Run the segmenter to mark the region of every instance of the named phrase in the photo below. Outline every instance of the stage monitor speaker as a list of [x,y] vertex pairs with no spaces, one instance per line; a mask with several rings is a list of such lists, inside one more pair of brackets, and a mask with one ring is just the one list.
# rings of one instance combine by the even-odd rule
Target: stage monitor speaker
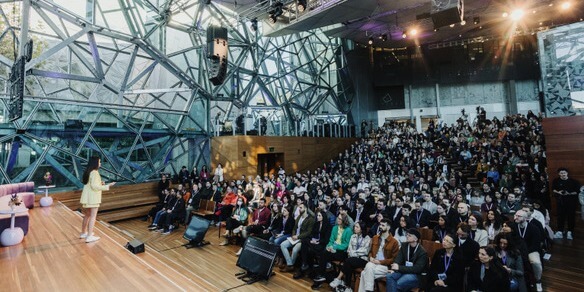
[[197,216],[193,216],[188,227],[182,237],[192,243],[197,244],[203,242],[205,236],[210,225],[210,222],[207,220]]
[[248,273],[267,280],[271,275],[275,259],[279,249],[279,246],[271,244],[267,241],[256,237],[248,237],[236,264],[239,267],[247,271]]
[[139,240],[135,239],[126,244],[126,248],[135,254],[141,253],[145,251],[145,247],[144,243]]
[[464,18],[464,4],[463,0],[433,0],[430,14],[434,24],[434,28],[438,28],[446,26],[453,24],[459,24]]
[[208,58],[210,59],[209,66],[209,80],[216,86],[222,84],[224,81],[227,73],[228,57],[228,33],[227,28],[216,26],[209,26],[207,30],[207,40]]

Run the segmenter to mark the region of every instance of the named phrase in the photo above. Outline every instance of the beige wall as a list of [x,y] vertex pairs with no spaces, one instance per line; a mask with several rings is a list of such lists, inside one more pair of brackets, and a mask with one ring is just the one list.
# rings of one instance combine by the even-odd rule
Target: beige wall
[[[287,173],[310,170],[315,169],[332,158],[337,157],[339,153],[350,147],[357,139],[355,138],[329,138],[307,137],[276,137],[254,136],[225,136],[221,137],[213,137],[211,141],[211,171],[213,171],[218,163],[222,163],[225,175],[225,179],[237,179],[243,174],[247,175],[257,175],[258,154],[273,153],[284,153],[284,166]],[[242,157],[245,150],[247,157]],[[269,152],[270,148],[274,150]]]

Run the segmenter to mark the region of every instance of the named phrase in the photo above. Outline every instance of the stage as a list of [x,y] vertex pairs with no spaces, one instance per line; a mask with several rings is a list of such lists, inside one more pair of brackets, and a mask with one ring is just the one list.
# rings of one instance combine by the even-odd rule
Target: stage
[[[206,238],[211,244],[198,248],[186,249],[182,245],[188,242],[182,238],[185,228],[181,227],[169,235],[149,231],[145,228],[149,223],[138,220],[129,220],[113,225],[97,221],[95,235],[102,237],[99,241],[89,244],[78,238],[83,215],[69,209],[58,201],[50,207],[36,207],[30,210],[30,222],[29,231],[22,243],[14,246],[0,248],[0,281],[3,291],[196,291],[221,291],[245,284],[234,276],[240,270],[235,264],[237,258],[235,254],[239,247],[233,246],[218,246],[217,227],[211,227],[208,232]],[[270,280],[236,288],[231,291],[297,291],[310,289],[311,280],[293,280],[290,273],[281,274],[278,271]],[[146,252],[134,255],[123,246],[134,237],[146,243]]]

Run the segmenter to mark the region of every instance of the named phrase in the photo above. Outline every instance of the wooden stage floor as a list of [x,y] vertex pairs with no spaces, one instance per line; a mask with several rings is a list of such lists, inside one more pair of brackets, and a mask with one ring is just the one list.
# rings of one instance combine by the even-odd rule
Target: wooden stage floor
[[[80,214],[72,211],[58,202],[51,207],[45,208],[36,207],[30,211],[30,230],[23,242],[15,247],[0,247],[0,281],[3,291],[188,291],[223,291],[234,287],[231,291],[309,291],[312,281],[308,279],[293,280],[290,273],[276,273],[270,280],[237,287],[244,283],[233,275],[241,270],[235,265],[237,246],[219,246],[218,227],[210,227],[206,237],[211,244],[200,248],[186,249],[181,246],[186,242],[182,237],[184,226],[169,235],[148,231],[146,227],[149,223],[138,220],[127,220],[110,225],[105,223],[96,223],[96,235],[103,237],[99,242],[87,244],[78,237],[82,218]],[[544,262],[544,291],[584,291],[584,249],[584,223],[579,218],[574,241],[556,240],[551,260]],[[125,243],[133,238],[146,242],[146,252],[135,256],[124,248]],[[327,285],[323,285],[322,291],[330,291]]]

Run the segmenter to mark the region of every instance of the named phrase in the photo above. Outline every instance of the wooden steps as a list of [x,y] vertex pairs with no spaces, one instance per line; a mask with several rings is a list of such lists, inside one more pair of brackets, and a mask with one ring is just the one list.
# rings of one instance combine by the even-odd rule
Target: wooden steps
[[112,222],[129,219],[133,218],[146,216],[151,209],[152,209],[153,205],[146,205],[144,206],[138,206],[111,211],[105,212],[99,212],[97,218],[99,220],[107,222]]
[[[98,220],[110,222],[140,217],[147,215],[149,210],[158,202],[157,190],[158,182],[148,182],[148,183],[114,186],[108,191],[104,191],[102,195],[102,202],[99,209],[98,216]],[[82,207],[80,203],[81,190],[75,190],[64,192],[51,194],[55,200],[59,201],[72,210],[77,210]]]

